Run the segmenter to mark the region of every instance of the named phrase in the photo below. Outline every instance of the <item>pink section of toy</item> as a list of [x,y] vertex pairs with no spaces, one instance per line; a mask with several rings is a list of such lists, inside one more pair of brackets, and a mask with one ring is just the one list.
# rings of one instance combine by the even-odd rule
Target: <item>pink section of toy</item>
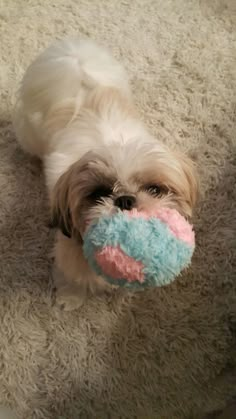
[[150,212],[138,211],[135,209],[131,211],[125,213],[133,218],[140,218],[148,220],[153,217],[158,219],[167,225],[176,238],[185,242],[190,246],[194,246],[195,240],[195,235],[191,225],[186,222],[185,218],[181,215],[174,209],[165,208],[158,209],[154,212]]
[[107,275],[112,277],[115,279],[125,278],[129,282],[135,281],[144,282],[143,266],[142,262],[138,261],[127,255],[118,247],[107,246],[96,253],[95,258],[99,266],[102,266],[103,272]]

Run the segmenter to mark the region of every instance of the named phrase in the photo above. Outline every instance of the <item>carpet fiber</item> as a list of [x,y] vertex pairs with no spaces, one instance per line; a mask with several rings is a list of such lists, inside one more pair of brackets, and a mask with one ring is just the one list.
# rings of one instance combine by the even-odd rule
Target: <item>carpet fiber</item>
[[[140,0],[132,1],[84,0],[2,0],[0,4],[0,30],[1,48],[0,83],[1,89],[0,112],[0,380],[0,404],[13,408],[21,419],[145,418],[166,419],[200,418],[219,410],[232,401],[236,395],[236,227],[235,223],[236,137],[236,6],[234,0]],[[11,123],[11,115],[16,89],[25,69],[35,55],[54,39],[74,34],[85,37],[89,36],[110,47],[116,57],[123,61],[130,75],[135,97],[142,117],[156,135],[165,142],[190,153],[198,164],[201,184],[201,197],[195,216],[197,247],[192,268],[170,286],[132,295],[119,290],[107,299],[92,299],[79,311],[64,313],[54,305],[50,252],[52,248],[54,232],[48,229],[47,202],[43,176],[40,163],[24,154],[17,145]]]

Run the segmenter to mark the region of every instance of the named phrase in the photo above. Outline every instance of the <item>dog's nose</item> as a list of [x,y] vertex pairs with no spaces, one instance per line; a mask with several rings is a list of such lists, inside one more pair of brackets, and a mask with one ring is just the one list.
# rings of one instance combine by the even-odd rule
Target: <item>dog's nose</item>
[[135,197],[131,196],[124,196],[126,195],[118,197],[115,201],[115,205],[121,209],[122,210],[126,210],[130,211],[134,206],[136,201]]

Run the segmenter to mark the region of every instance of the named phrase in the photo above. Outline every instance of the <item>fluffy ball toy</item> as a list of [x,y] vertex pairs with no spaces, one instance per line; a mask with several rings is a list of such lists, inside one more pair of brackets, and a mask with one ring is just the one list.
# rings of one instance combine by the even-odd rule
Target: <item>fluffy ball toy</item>
[[159,286],[167,285],[186,267],[190,264],[195,245],[194,233],[191,225],[175,209],[163,208],[154,213],[140,212],[136,210],[124,212],[119,212],[113,215],[100,218],[97,222],[92,223],[88,228],[85,235],[83,248],[84,254],[89,264],[93,270],[111,284],[121,286],[132,288],[136,287]]

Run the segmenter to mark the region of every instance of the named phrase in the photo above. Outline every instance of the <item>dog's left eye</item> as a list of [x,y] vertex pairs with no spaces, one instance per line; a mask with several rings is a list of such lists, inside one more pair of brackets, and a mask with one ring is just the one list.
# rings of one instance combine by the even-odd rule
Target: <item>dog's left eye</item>
[[112,189],[108,187],[102,186],[101,187],[97,187],[97,188],[93,190],[89,196],[90,199],[94,201],[97,201],[101,199],[102,198],[109,197],[112,193]]
[[164,188],[160,185],[150,185],[146,186],[145,190],[149,193],[154,196],[158,196],[162,194],[164,192]]

